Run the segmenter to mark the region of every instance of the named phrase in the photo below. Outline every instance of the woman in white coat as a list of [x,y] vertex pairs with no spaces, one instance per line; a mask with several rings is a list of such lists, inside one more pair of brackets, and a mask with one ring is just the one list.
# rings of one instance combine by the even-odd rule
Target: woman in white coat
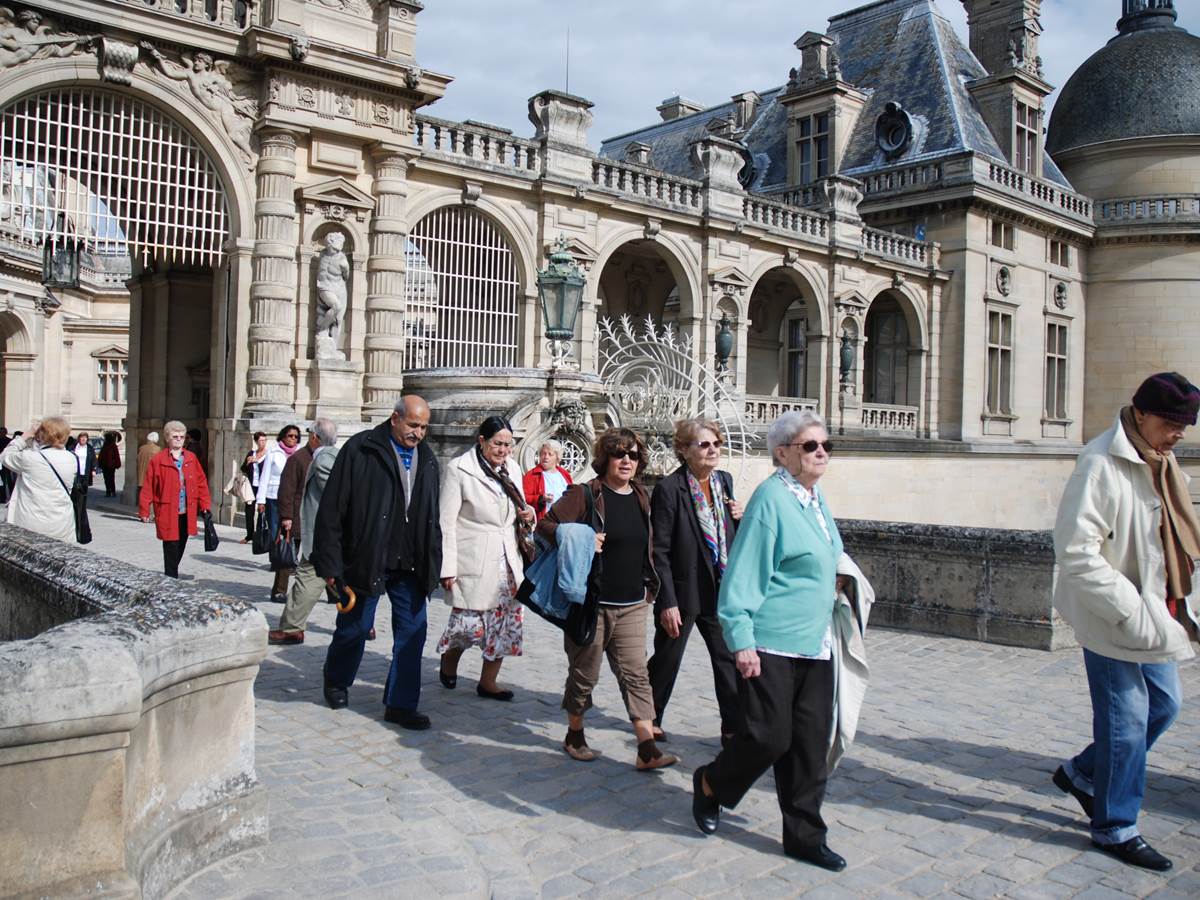
[[514,694],[496,685],[504,656],[521,656],[523,639],[522,608],[514,595],[523,576],[523,563],[516,537],[517,521],[532,527],[534,513],[521,496],[521,470],[510,457],[513,446],[512,426],[501,416],[491,416],[478,429],[476,447],[449,463],[441,488],[440,501],[443,559],[440,582],[452,611],[437,648],[442,657],[439,675],[443,687],[456,688],[458,663],[464,650],[478,645],[484,659],[476,693],[482,698],[510,701]]
[[60,540],[72,542],[76,539],[74,509],[70,491],[76,472],[75,455],[63,448],[71,432],[66,421],[58,417],[51,417],[33,425],[23,434],[13,438],[0,456],[0,465],[19,476],[8,505],[7,522]]

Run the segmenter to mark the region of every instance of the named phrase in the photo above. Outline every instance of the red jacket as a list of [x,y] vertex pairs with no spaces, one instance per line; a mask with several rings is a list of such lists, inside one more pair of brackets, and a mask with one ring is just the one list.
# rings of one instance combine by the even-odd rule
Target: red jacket
[[[169,449],[163,449],[150,459],[139,499],[139,516],[147,519],[152,503],[154,507],[157,536],[160,540],[171,541],[179,539],[179,473]],[[183,474],[186,491],[186,511],[188,535],[198,534],[197,513],[211,510],[211,500],[208,484],[197,457],[189,451],[183,450]]]
[[[523,476],[523,491],[526,501],[535,511],[537,520],[541,519],[549,509],[550,504],[541,502],[545,493],[543,471],[540,465],[536,465]],[[573,483],[570,474],[560,466],[556,466],[557,470],[569,487]]]

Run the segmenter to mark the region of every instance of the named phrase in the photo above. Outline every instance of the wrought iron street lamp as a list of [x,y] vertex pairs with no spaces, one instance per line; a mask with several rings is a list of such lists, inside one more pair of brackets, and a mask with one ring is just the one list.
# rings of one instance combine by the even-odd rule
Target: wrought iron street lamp
[[581,306],[586,279],[567,248],[565,239],[561,234],[555,243],[546,268],[538,272],[537,280],[539,296],[545,323],[545,331],[553,367],[565,364],[574,352],[572,347],[575,333],[575,321]]
[[[80,259],[82,251],[82,242],[75,237],[65,234],[65,228],[60,228],[58,233],[52,232],[47,234],[43,241],[42,284],[48,288],[78,288],[80,284]],[[60,212],[59,223],[63,223],[64,217]]]

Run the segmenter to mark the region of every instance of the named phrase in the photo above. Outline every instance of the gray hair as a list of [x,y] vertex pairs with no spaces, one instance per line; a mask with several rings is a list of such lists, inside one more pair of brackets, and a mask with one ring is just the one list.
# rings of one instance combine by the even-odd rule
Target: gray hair
[[540,443],[538,450],[540,454],[542,448],[549,448],[556,456],[561,463],[563,457],[564,447],[562,443],[553,439],[546,439]]
[[164,436],[168,437],[172,434],[177,433],[187,434],[187,427],[181,421],[175,420],[170,420],[164,424],[163,429]]
[[159,443],[160,436],[157,431],[151,431],[146,437],[147,441],[155,444]]
[[320,417],[314,420],[313,425],[313,431],[318,437],[321,446],[329,447],[333,446],[337,443],[338,433],[337,425],[330,418]]
[[775,461],[775,449],[792,443],[796,436],[811,427],[817,426],[825,428],[825,421],[819,414],[811,410],[789,411],[780,416],[771,426],[767,435],[767,448],[773,462]]

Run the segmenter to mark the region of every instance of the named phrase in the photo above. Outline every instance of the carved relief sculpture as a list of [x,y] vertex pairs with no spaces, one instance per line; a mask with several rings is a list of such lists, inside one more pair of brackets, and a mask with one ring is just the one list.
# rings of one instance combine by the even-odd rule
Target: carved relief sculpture
[[344,251],[345,234],[335,231],[328,235],[318,262],[316,285],[318,300],[318,311],[316,325],[316,357],[320,359],[345,360],[344,354],[337,349],[347,304],[347,281],[350,275],[350,266]]
[[94,49],[96,41],[95,36],[82,36],[63,31],[55,20],[42,17],[40,13],[32,10],[23,10],[15,15],[9,7],[0,7],[0,68],[6,68],[32,60],[66,57]]

